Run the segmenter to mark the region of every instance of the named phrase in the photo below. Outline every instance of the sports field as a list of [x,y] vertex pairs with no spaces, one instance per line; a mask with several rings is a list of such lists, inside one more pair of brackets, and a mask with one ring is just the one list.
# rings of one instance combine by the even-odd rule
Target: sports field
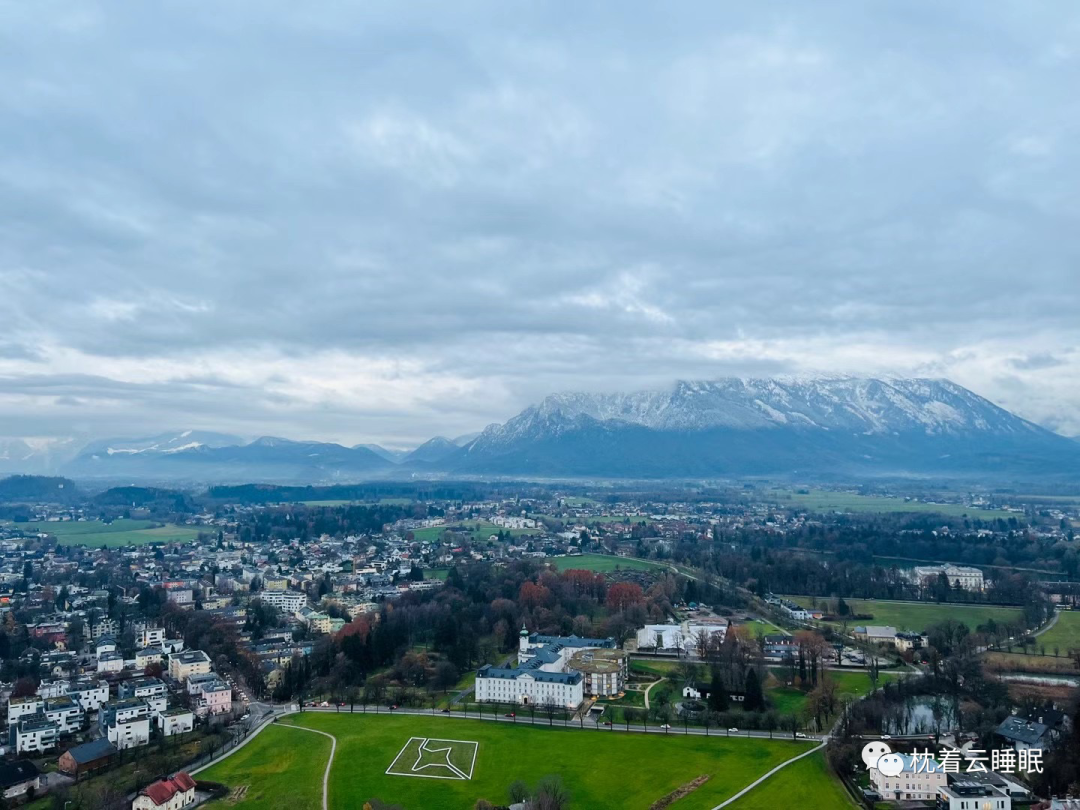
[[[849,620],[849,630],[856,625],[867,624],[894,627],[898,630],[921,632],[931,625],[951,619],[963,622],[972,630],[992,619],[997,623],[1022,622],[1022,611],[1018,608],[983,605],[959,605],[925,602],[898,602],[852,599],[845,599],[853,614],[872,615],[873,619]],[[818,598],[817,607],[824,610],[833,609],[836,600]],[[810,597],[792,596],[791,600],[806,607],[811,607],[813,601]]]
[[958,504],[928,503],[924,501],[912,501],[891,497],[862,495],[855,493],[810,490],[806,492],[775,491],[771,494],[779,506],[799,506],[809,511],[824,512],[873,513],[903,512],[908,513],[934,513],[954,517],[967,517],[988,520],[1013,517],[1022,519],[1023,515],[1002,510],[985,509]]
[[533,786],[545,775],[558,774],[570,792],[571,806],[599,810],[646,806],[702,775],[711,777],[704,785],[670,806],[678,810],[705,810],[737,792],[774,766],[806,750],[806,744],[786,740],[630,734],[609,731],[564,729],[469,720],[442,716],[372,716],[307,712],[285,718],[226,760],[199,774],[199,778],[228,784],[235,798],[218,802],[214,807],[317,809],[329,740],[288,725],[298,724],[335,735],[338,748],[328,782],[330,808],[359,808],[373,798],[409,810],[470,810],[481,797],[498,805],[508,803],[507,788],[518,778]]
[[652,570],[664,568],[663,564],[630,558],[625,558],[596,554],[583,554],[574,556],[559,557],[549,560],[559,571],[572,569],[593,571],[602,573],[606,573],[618,570]]
[[107,524],[97,521],[64,521],[34,522],[15,525],[24,532],[46,533],[55,537],[60,544],[115,547],[153,543],[185,542],[195,539],[201,530],[197,527],[181,526],[157,523],[152,521],[119,519]]

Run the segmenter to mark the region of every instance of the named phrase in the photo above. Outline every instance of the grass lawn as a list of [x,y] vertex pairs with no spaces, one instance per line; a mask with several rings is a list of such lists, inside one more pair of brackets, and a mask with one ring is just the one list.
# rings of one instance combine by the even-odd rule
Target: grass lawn
[[1080,649],[1080,611],[1060,611],[1056,624],[1047,631],[1034,639],[1036,646],[1046,648],[1048,654],[1052,654],[1053,649],[1056,645],[1063,656],[1071,649]]
[[731,805],[732,810],[771,810],[792,806],[793,797],[797,797],[798,810],[843,810],[856,807],[838,779],[829,772],[822,753],[817,753],[787,767]]
[[744,628],[751,638],[755,638],[775,634],[783,634],[782,630],[774,624],[762,620],[756,619],[748,622],[738,622],[737,626]]
[[630,667],[631,671],[645,674],[657,678],[666,677],[675,672],[678,668],[679,664],[674,661],[659,659],[655,661],[650,661],[638,659],[633,659],[630,663]]
[[[774,687],[766,687],[765,693],[774,708],[782,714],[797,714],[801,712],[807,701],[806,693],[794,686],[790,687],[785,685],[790,674],[788,669],[781,667],[771,667],[770,672],[780,684]],[[853,671],[849,672],[830,670],[827,675],[837,686],[837,696],[842,701],[856,700],[865,696],[872,686],[868,673],[861,671]],[[886,682],[898,679],[901,674],[894,672],[879,672],[878,687]]]
[[119,519],[107,524],[96,521],[56,521],[15,524],[21,531],[46,533],[56,537],[61,545],[85,545],[97,548],[103,545],[114,547],[151,543],[186,542],[194,539],[199,534],[200,528],[167,524],[163,525],[152,521]]
[[771,493],[780,506],[800,506],[810,511],[828,512],[883,513],[897,512],[920,513],[934,513],[955,517],[969,517],[987,520],[1013,517],[1022,518],[1022,515],[1001,510],[984,509],[956,504],[941,504],[912,501],[882,496],[869,496],[852,493],[810,490],[805,493],[777,491]]
[[317,810],[321,807],[322,777],[332,741],[321,735],[275,726],[264,730],[251,742],[231,756],[197,775],[198,779],[223,783],[234,789],[248,788],[242,799],[234,803],[229,796],[212,803],[207,807],[267,808],[272,810]]
[[[991,619],[999,623],[1018,622],[1022,621],[1022,611],[1018,608],[979,605],[973,606],[944,604],[929,602],[892,602],[871,600],[845,599],[854,614],[870,614],[874,618],[869,620],[852,620],[848,622],[849,632],[854,626],[865,624],[892,626],[899,630],[921,632],[931,625],[950,619],[962,621],[973,630]],[[818,598],[817,607],[827,610],[833,607],[836,600]],[[809,597],[794,596],[789,598],[803,606],[810,607],[813,599]]]
[[630,558],[625,558],[596,554],[583,554],[579,555],[553,558],[549,560],[560,571],[572,569],[579,570],[587,570],[604,573],[620,570],[652,570],[665,568],[663,564]]
[[[374,797],[410,810],[471,809],[479,798],[505,804],[509,785],[519,778],[533,786],[544,775],[559,774],[570,791],[572,807],[596,810],[647,806],[702,774],[712,777],[705,785],[672,805],[675,810],[706,810],[730,796],[776,765],[805,750],[805,744],[786,740],[650,735],[549,728],[438,717],[374,717],[309,712],[282,720],[280,726],[296,723],[336,735],[338,746],[328,791],[332,808],[358,808]],[[317,806],[327,747],[306,731],[270,728],[229,759],[198,776],[234,786],[249,785],[248,798],[240,806],[303,809]],[[471,779],[423,778],[385,773],[413,737],[477,742],[477,752]],[[606,733],[610,737],[602,741],[591,737]]]

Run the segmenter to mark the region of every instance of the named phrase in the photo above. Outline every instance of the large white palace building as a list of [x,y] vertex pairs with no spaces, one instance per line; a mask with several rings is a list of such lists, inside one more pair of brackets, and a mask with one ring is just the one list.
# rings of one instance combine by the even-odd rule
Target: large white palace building
[[614,639],[584,638],[573,636],[545,636],[528,633],[524,625],[519,636],[518,668],[507,668],[485,665],[476,672],[475,695],[478,702],[498,702],[575,709],[582,703],[586,695],[612,695],[623,690],[626,673],[626,657],[617,647]]

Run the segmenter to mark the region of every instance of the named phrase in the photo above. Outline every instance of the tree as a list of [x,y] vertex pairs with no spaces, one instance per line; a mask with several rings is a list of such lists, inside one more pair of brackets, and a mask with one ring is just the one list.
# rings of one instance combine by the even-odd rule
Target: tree
[[757,671],[751,668],[747,672],[745,680],[745,687],[744,708],[748,711],[759,711],[765,708],[765,702]]
[[537,786],[532,804],[534,810],[564,810],[569,807],[570,799],[569,793],[561,777],[557,775],[549,775],[542,778]]
[[644,595],[640,586],[632,582],[617,582],[608,589],[606,601],[606,605],[609,609],[619,611],[644,602]]

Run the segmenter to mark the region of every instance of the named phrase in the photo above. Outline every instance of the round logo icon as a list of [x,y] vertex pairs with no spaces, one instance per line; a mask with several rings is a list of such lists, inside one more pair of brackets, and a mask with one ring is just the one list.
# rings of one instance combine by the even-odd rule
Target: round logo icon
[[891,748],[884,742],[879,740],[867,743],[862,750],[862,758],[868,769],[876,766],[880,757],[891,753]]

